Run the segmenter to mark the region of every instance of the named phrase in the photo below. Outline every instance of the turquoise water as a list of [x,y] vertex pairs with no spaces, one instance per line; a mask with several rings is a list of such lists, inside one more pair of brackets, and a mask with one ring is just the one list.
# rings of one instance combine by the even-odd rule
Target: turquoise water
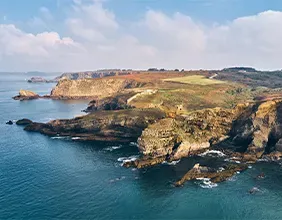
[[[16,95],[19,89],[29,89],[42,94],[47,94],[55,84],[29,84],[24,81],[27,76],[18,74],[6,76],[0,74],[0,215],[0,219],[143,219],[282,219],[282,174],[280,165],[263,163],[254,165],[244,173],[238,174],[230,180],[213,188],[204,188],[200,182],[191,182],[180,188],[174,188],[172,183],[180,177],[195,163],[198,159],[186,159],[175,165],[162,165],[142,170],[126,169],[120,166],[119,158],[138,155],[136,147],[130,144],[120,146],[116,143],[100,143],[90,142],[84,143],[61,139],[54,139],[35,133],[27,133],[20,127],[15,125],[9,126],[4,123],[8,120],[15,120],[23,118],[29,118],[35,121],[45,122],[57,118],[69,118],[82,114],[81,110],[87,106],[87,102],[68,102],[49,100],[37,100],[21,102],[12,100],[12,96]],[[254,186],[258,187],[261,191],[252,195],[247,192]],[[253,177],[262,172],[266,173],[266,179],[258,180]],[[205,160],[201,163],[211,163]]]

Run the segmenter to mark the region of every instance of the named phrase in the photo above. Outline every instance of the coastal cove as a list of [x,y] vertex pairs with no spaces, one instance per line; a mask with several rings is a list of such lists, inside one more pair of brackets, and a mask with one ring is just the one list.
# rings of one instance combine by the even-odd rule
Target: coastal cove
[[[10,98],[21,89],[28,89],[41,95],[48,94],[55,84],[27,84],[23,75],[0,75],[0,107],[1,111],[0,122],[0,131],[1,135],[0,144],[0,219],[12,218],[29,219],[58,218],[89,219],[179,219],[187,218],[216,219],[282,219],[282,211],[279,207],[282,201],[282,188],[281,184],[282,174],[280,164],[260,162],[250,165],[246,172],[238,173],[226,182],[215,185],[203,180],[188,181],[182,188],[176,188],[173,183],[178,180],[187,172],[188,168],[199,162],[203,165],[221,162],[222,158],[185,158],[178,163],[162,164],[149,168],[137,170],[133,168],[128,169],[121,166],[122,160],[140,154],[134,143],[128,144],[112,142],[80,142],[66,138],[44,136],[38,133],[31,133],[24,131],[22,127],[14,125],[5,125],[6,120],[17,120],[25,117],[38,122],[47,122],[53,119],[69,119],[82,114],[81,110],[85,109],[89,101],[77,100],[61,100],[41,99],[18,102]],[[248,191],[256,186],[260,191],[252,195]],[[265,179],[256,178],[261,173],[265,173]]]

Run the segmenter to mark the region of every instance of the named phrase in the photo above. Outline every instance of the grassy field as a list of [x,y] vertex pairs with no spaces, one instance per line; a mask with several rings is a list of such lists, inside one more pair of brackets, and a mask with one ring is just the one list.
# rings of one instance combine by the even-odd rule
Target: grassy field
[[197,75],[194,75],[190,76],[180,77],[174,78],[164,79],[165,82],[172,82],[188,84],[200,85],[204,85],[219,84],[225,83],[226,82],[207,78],[205,76]]

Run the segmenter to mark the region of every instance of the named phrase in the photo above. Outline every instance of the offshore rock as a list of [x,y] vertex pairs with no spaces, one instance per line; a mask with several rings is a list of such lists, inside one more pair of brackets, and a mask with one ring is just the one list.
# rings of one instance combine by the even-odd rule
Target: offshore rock
[[13,99],[23,101],[23,100],[27,100],[36,99],[40,97],[39,95],[31,91],[25,90],[21,90],[20,89],[19,94],[20,95],[13,97]]
[[26,126],[34,122],[30,121],[32,120],[26,119],[22,119],[20,120],[19,120],[15,123],[18,125]]
[[54,79],[52,80],[48,80],[41,77],[33,77],[29,79],[28,82],[31,83],[55,83],[59,81]]
[[175,186],[182,186],[186,181],[195,180],[199,178],[209,178],[213,183],[217,183],[225,181],[229,178],[231,177],[238,172],[240,172],[245,170],[249,167],[245,164],[228,164],[224,166],[223,165],[223,170],[219,170],[212,168],[201,166],[199,165],[201,164],[195,164],[193,168],[186,173],[180,180],[175,183]]

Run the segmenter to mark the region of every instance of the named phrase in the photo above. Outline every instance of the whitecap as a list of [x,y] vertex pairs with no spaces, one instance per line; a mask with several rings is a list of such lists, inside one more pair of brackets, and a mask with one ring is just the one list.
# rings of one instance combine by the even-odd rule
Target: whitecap
[[67,136],[53,136],[55,137],[51,137],[51,139],[69,139],[71,137]]
[[215,150],[207,150],[207,151],[201,154],[198,155],[202,157],[208,156],[215,157],[224,157],[226,156],[223,152]]
[[256,160],[259,162],[268,162],[270,160],[263,158]]
[[121,167],[124,163],[128,162],[132,162],[138,159],[138,156],[134,155],[133,156],[127,157],[121,157],[117,159],[119,160],[117,161],[122,162]]
[[214,188],[218,186],[218,184],[211,182],[209,178],[197,178],[198,181],[202,181],[201,182],[199,185],[200,187],[208,189]]
[[81,139],[81,137],[72,137],[72,140],[77,140]]
[[250,169],[252,169],[252,166],[250,165],[247,167]]
[[113,151],[121,148],[122,146],[123,145],[120,145],[116,146],[112,146],[104,149],[107,151]]
[[[236,160],[234,159],[236,158],[227,158],[223,160],[226,162],[233,162],[238,164],[242,163],[240,161]],[[238,159],[237,157],[236,159]]]
[[169,162],[165,161],[161,163],[163,164],[172,165],[175,165],[179,163],[181,161],[179,160],[175,161]]
[[130,146],[134,147],[138,147],[139,146],[138,143],[134,142],[130,142],[129,145]]

